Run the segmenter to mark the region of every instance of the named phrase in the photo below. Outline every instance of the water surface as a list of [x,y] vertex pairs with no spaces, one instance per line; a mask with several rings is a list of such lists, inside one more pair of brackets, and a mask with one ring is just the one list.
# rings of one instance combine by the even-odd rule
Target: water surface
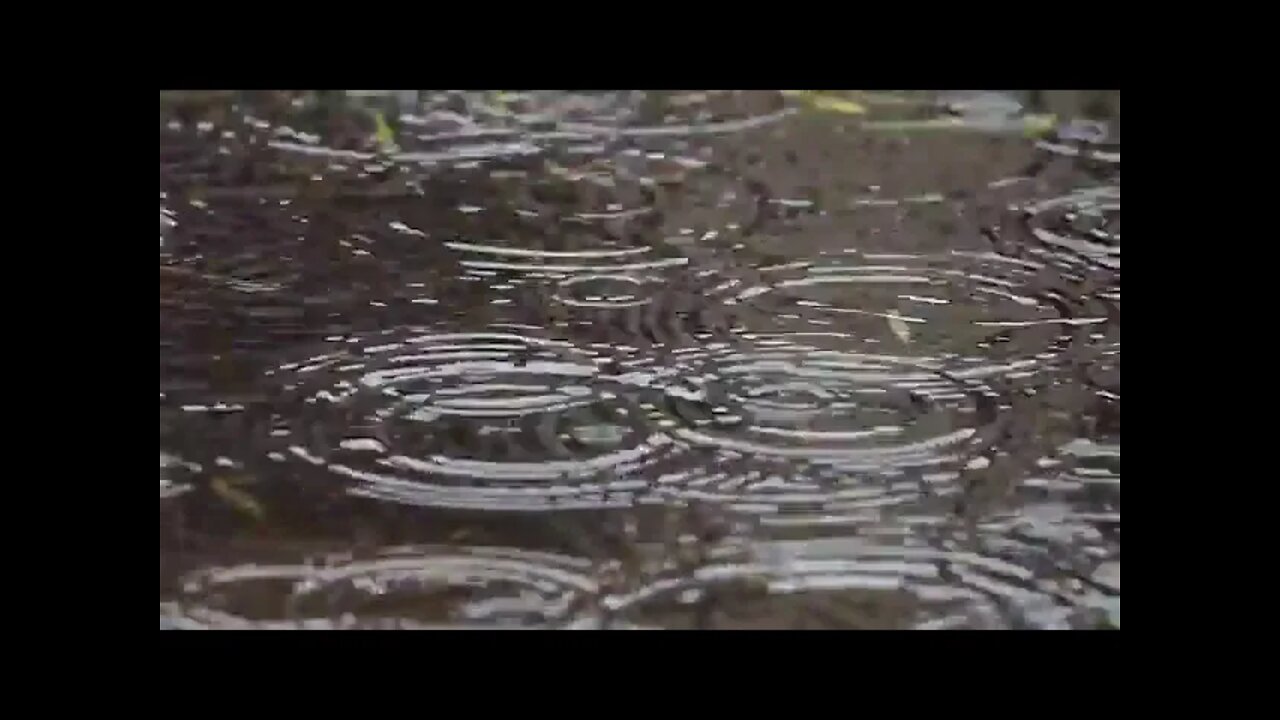
[[160,612],[162,628],[1118,628],[1120,545],[1120,172],[1118,91],[1066,106],[1039,93],[337,91],[160,93]]

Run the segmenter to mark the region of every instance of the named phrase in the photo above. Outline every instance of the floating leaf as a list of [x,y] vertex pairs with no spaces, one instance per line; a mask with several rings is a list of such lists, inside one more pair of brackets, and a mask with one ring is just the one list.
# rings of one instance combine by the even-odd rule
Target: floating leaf
[[864,114],[868,111],[865,106],[846,99],[830,96],[821,95],[812,99],[812,104],[819,109],[826,110],[848,114]]
[[379,111],[375,111],[374,116],[376,127],[375,138],[378,145],[383,151],[392,152],[397,149],[394,140],[394,132],[387,122],[383,113]]
[[245,478],[231,478],[219,476],[212,480],[210,486],[213,493],[237,509],[252,517],[259,522],[265,518],[265,512],[256,499],[246,492],[233,485],[244,482]]
[[901,317],[896,314],[889,314],[886,319],[891,330],[898,339],[905,344],[911,343],[911,334],[908,325]]

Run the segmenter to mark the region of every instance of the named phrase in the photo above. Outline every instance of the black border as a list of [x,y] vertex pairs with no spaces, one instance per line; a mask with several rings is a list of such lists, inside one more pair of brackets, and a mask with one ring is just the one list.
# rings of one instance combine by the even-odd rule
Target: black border
[[703,88],[858,87],[873,89],[903,88],[1032,87],[1051,89],[1121,87],[1122,71],[1115,49],[1113,22],[1105,17],[1072,18],[1069,9],[1021,7],[989,18],[969,9],[957,14],[922,5],[904,19],[877,8],[831,6],[824,12],[768,6],[711,7],[702,20],[688,11],[673,18],[661,8],[644,6],[572,10],[539,6],[488,7],[473,15],[454,5],[434,19],[429,11],[415,18],[396,7],[355,6],[360,18],[343,19],[342,13],[259,12],[247,28],[223,28],[201,13],[176,11],[164,24],[173,30],[162,38],[158,85],[166,89],[240,88],[245,89],[355,87],[548,88],[582,89],[612,87],[683,89]]

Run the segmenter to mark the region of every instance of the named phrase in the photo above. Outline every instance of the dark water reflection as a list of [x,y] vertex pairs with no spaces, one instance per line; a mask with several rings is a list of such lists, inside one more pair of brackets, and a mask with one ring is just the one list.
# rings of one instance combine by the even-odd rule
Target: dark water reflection
[[160,611],[162,628],[1076,628],[1118,626],[1120,542],[1120,175],[1118,92],[1058,108],[1042,94],[693,92],[430,92],[415,93],[161,93],[160,123]]

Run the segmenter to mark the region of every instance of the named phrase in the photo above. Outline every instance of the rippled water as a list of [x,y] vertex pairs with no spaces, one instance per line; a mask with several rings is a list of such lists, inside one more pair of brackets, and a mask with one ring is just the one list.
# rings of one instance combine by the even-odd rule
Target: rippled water
[[160,124],[160,620],[168,628],[1118,628],[1120,547],[1120,164],[1118,92],[1107,122],[1046,114],[1011,93],[368,92],[161,93]]

